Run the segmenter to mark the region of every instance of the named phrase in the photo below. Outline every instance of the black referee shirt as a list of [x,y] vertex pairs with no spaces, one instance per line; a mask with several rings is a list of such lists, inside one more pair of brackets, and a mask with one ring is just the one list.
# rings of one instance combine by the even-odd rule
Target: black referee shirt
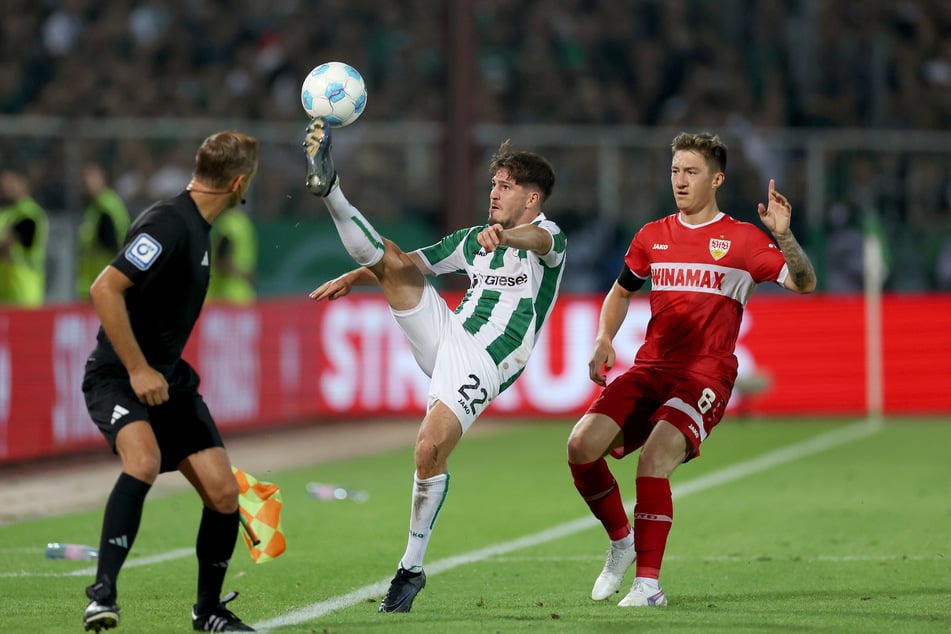
[[[134,334],[149,364],[158,369],[166,368],[179,359],[202,308],[209,284],[211,251],[210,238],[211,225],[203,218],[188,192],[184,191],[174,198],[154,204],[136,218],[129,229],[125,243],[111,264],[131,279],[134,285],[126,291],[125,301]],[[98,334],[99,348],[98,360],[103,361],[102,356],[117,357],[101,326]]]

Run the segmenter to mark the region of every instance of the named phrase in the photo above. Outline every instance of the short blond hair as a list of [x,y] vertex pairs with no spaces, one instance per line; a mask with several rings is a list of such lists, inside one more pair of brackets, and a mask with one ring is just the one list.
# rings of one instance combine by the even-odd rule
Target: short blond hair
[[257,138],[232,130],[213,133],[203,141],[196,154],[194,177],[212,187],[225,187],[236,177],[242,174],[250,176],[256,171],[258,162],[258,143]]
[[718,135],[707,132],[695,133],[688,133],[684,132],[675,137],[671,144],[672,154],[681,151],[694,151],[702,155],[713,173],[720,172],[725,172],[727,163],[727,147],[720,139]]

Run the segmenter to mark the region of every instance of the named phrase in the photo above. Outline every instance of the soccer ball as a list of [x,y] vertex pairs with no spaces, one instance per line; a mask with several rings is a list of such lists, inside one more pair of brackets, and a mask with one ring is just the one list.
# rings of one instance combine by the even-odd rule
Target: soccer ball
[[316,67],[306,76],[301,89],[301,100],[303,108],[311,118],[322,117],[333,127],[342,127],[353,123],[364,110],[367,97],[365,83],[360,73],[350,65],[340,62],[327,62]]

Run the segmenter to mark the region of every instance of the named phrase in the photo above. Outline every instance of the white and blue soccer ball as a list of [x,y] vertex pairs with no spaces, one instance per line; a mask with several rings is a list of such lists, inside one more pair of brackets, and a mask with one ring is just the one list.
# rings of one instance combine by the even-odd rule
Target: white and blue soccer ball
[[322,117],[333,127],[342,127],[353,123],[363,112],[366,104],[367,96],[365,83],[360,73],[354,68],[346,63],[333,61],[321,64],[313,69],[304,80],[301,90],[302,107],[311,118]]

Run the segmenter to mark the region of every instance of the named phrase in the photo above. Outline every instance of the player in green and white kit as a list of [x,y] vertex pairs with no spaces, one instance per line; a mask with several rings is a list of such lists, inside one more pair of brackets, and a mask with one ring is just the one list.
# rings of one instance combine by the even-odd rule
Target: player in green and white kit
[[[304,143],[308,165],[306,186],[312,193],[323,198],[345,247],[360,267],[322,285],[309,294],[313,300],[337,299],[348,294],[354,285],[379,284],[422,370],[431,378],[427,410],[418,433],[408,542],[397,572],[379,608],[381,612],[409,612],[415,597],[425,584],[423,560],[435,520],[448,492],[447,458],[465,432],[490,403],[520,375],[532,352],[538,333],[556,301],[565,259],[566,237],[559,227],[542,213],[542,205],[554,189],[555,175],[548,161],[534,153],[512,150],[505,141],[490,161],[491,189],[487,224],[458,230],[431,246],[406,253],[391,241],[381,237],[342,193],[330,154],[331,141],[329,127],[319,118],[309,123]],[[471,286],[455,311],[451,310],[424,276],[448,273],[468,274]]]

